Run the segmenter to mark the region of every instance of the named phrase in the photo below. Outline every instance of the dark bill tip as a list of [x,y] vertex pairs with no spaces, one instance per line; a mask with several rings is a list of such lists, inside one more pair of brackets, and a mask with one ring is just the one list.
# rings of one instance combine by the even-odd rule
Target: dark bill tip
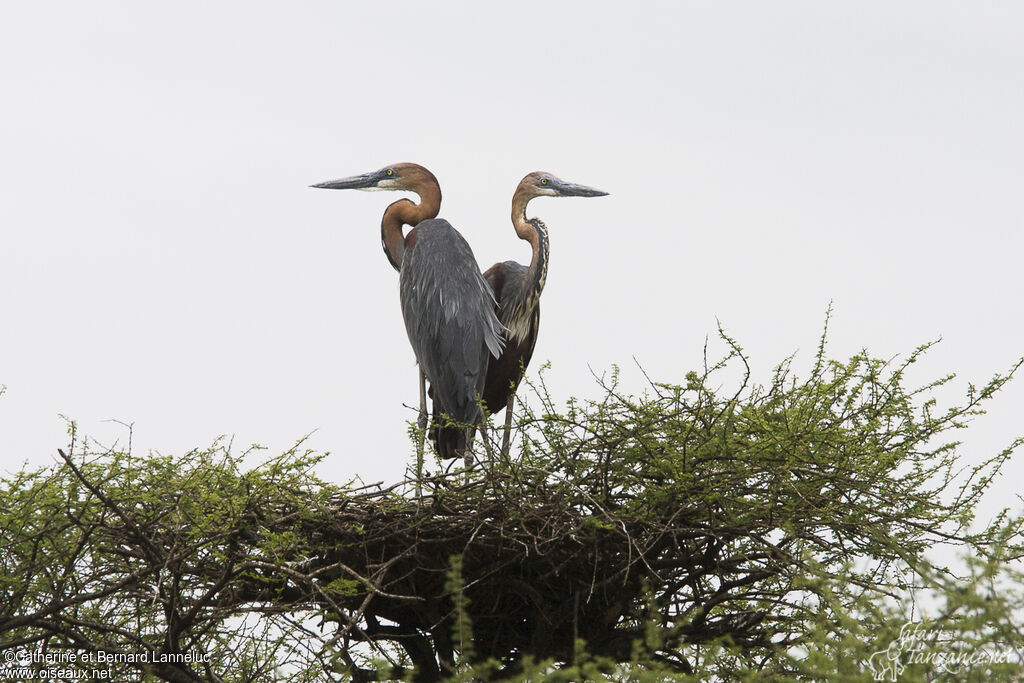
[[376,172],[327,181],[312,185],[309,187],[324,189],[368,189],[376,186],[380,179]]
[[574,183],[563,183],[557,188],[562,196],[594,197],[605,196],[610,193],[594,188]]

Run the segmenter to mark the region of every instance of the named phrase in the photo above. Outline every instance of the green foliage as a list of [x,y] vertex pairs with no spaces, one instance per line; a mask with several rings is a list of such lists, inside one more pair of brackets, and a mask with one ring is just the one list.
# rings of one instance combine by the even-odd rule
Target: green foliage
[[451,569],[446,582],[445,589],[452,601],[453,627],[452,639],[454,647],[465,661],[472,661],[475,657],[472,645],[472,620],[468,609],[469,603],[462,576],[462,557],[454,554],[451,558]]
[[[991,527],[972,528],[979,499],[1021,441],[980,463],[966,465],[948,434],[964,427],[1010,378],[1020,364],[979,388],[970,386],[964,403],[939,410],[931,392],[953,380],[951,375],[912,389],[905,386],[907,369],[922,358],[932,344],[921,346],[900,363],[875,359],[865,351],[844,362],[827,359],[823,335],[809,378],[796,378],[789,358],[775,369],[769,385],[749,387],[745,379],[737,391],[724,395],[715,390],[722,369],[739,364],[750,374],[740,346],[722,332],[731,353],[699,374],[689,373],[684,384],[655,383],[642,396],[623,396],[614,372],[599,401],[572,401],[561,413],[548,398],[542,383],[534,387],[542,409],[525,416],[522,469],[557,479],[587,501],[587,527],[639,529],[672,541],[672,557],[642,552],[658,593],[663,640],[671,647],[658,655],[685,671],[708,658],[706,639],[725,644],[702,675],[745,678],[744,671],[777,671],[794,676],[828,650],[828,669],[837,670],[836,648],[809,647],[822,634],[823,620],[844,626],[828,635],[848,641],[853,633],[874,637],[886,621],[871,605],[903,601],[934,569],[925,554],[939,543],[960,546],[974,557],[1005,569],[1007,561],[1021,558],[1021,518],[1005,511]],[[758,622],[752,629],[736,625],[745,615]],[[802,651],[807,662],[782,655]]]
[[[3,483],[0,512],[0,648],[15,649],[22,653],[65,650],[119,655],[191,652],[208,656],[215,670],[240,672],[234,680],[258,680],[287,657],[295,634],[293,624],[246,618],[247,609],[222,604],[222,588],[245,577],[263,582],[268,568],[309,548],[309,542],[289,530],[272,532],[282,516],[306,516],[338,490],[310,474],[321,456],[297,448],[242,473],[239,459],[219,445],[175,458],[155,454],[141,458],[120,451],[65,456],[62,465],[14,475]],[[115,664],[115,680],[165,680],[172,667],[151,665],[133,673],[127,665]]]
[[[798,377],[790,358],[778,366],[765,386],[749,384],[750,369],[739,345],[722,332],[729,353],[676,383],[652,382],[641,395],[626,395],[614,370],[597,398],[555,405],[540,376],[518,418],[515,458],[487,461],[470,472],[422,474],[387,488],[328,485],[311,474],[321,456],[297,448],[254,466],[220,445],[175,458],[119,452],[73,452],[55,467],[13,474],[0,487],[0,647],[36,652],[201,653],[208,662],[119,664],[115,680],[224,681],[377,679],[687,681],[837,680],[868,681],[893,672],[906,680],[1011,680],[1022,675],[1022,518],[1007,509],[990,526],[977,526],[977,504],[1020,441],[980,463],[965,463],[953,435],[978,415],[1018,367],[968,391],[959,405],[940,407],[933,396],[952,376],[908,388],[907,373],[931,347],[925,344],[897,363],[861,353],[841,362],[827,358],[824,335],[807,376]],[[939,544],[960,548],[960,565],[935,566],[930,551]]]

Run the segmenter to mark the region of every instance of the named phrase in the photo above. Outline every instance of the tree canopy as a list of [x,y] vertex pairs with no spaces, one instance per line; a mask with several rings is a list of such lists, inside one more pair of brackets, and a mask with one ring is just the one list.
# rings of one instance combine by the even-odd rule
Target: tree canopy
[[[896,671],[910,680],[1010,678],[1021,674],[1021,515],[1008,509],[987,525],[976,519],[977,504],[1021,441],[979,463],[966,463],[954,437],[1012,377],[1019,364],[946,407],[932,396],[952,375],[908,388],[907,369],[925,357],[929,344],[894,362],[863,352],[843,361],[828,359],[824,335],[805,378],[784,360],[764,385],[753,384],[743,350],[723,332],[729,353],[674,383],[653,381],[641,395],[626,395],[613,371],[596,398],[555,404],[539,378],[517,422],[514,457],[479,463],[471,472],[433,468],[390,486],[325,483],[313,474],[321,455],[298,446],[270,460],[233,453],[223,442],[176,457],[92,448],[73,439],[55,466],[11,475],[0,486],[0,646],[40,669],[57,661],[76,671],[115,672],[113,680],[211,681],[440,679],[663,680],[833,679],[867,680]],[[927,553],[939,543],[959,548],[963,567],[936,566]],[[905,624],[917,624],[914,638],[907,642]]]

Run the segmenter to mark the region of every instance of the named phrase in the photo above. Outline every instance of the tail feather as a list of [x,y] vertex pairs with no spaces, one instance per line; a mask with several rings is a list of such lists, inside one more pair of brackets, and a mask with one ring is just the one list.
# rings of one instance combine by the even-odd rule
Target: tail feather
[[435,422],[431,429],[431,439],[435,442],[435,446],[441,459],[452,459],[463,456],[466,446],[466,430],[460,427],[454,426],[441,427]]
[[436,403],[433,404],[431,423],[428,431],[428,435],[441,459],[451,459],[463,456],[466,448],[471,444],[467,444],[467,430],[465,426],[452,423],[442,415]]

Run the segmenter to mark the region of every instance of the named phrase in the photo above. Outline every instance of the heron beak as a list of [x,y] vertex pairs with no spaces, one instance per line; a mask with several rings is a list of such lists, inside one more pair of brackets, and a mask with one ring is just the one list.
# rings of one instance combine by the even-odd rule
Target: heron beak
[[368,190],[377,189],[377,184],[381,181],[380,171],[373,172],[320,183],[310,186],[314,188],[331,189],[355,189]]
[[608,195],[608,193],[594,188],[574,183],[560,182],[555,188],[559,196],[595,197]]

